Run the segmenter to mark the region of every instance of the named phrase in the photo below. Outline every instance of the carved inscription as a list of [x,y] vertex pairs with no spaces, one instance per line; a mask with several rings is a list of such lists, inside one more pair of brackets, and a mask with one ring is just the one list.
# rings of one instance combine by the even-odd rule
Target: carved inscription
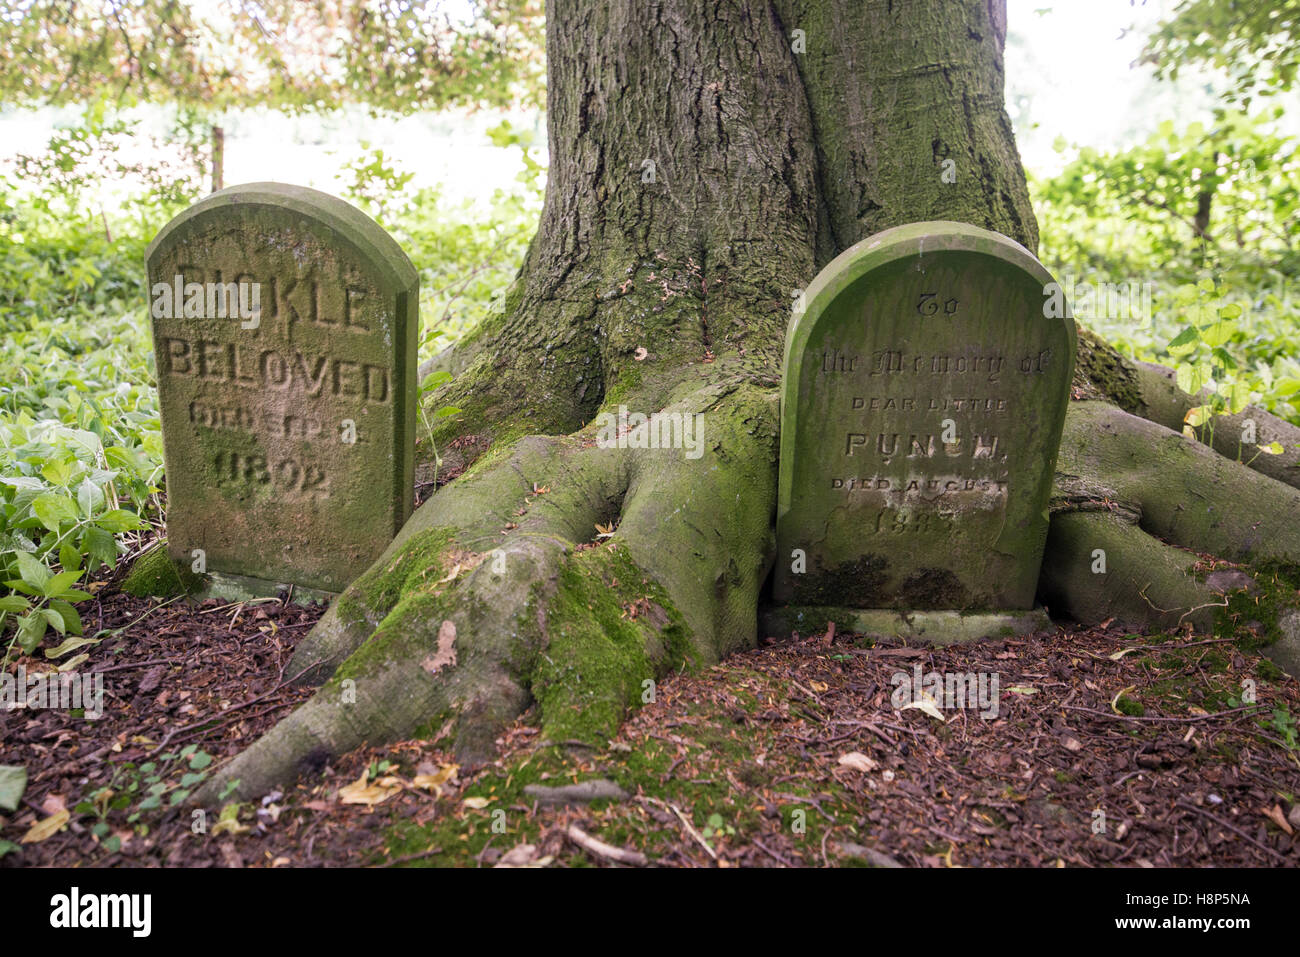
[[[845,253],[818,276],[787,345],[783,401],[776,596],[801,603],[896,607],[905,593],[912,608],[1030,608],[1046,530],[1045,509],[1073,363],[1073,321],[1045,320],[1040,307],[1048,273],[1024,249],[993,233],[954,224],[920,224],[889,231]],[[807,557],[806,572],[786,559],[797,548]]]

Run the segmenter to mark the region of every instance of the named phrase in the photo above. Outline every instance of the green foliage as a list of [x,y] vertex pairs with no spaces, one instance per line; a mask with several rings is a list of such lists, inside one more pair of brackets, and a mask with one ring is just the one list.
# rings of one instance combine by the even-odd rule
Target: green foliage
[[1271,728],[1279,734],[1287,750],[1293,751],[1300,747],[1300,742],[1297,737],[1297,720],[1290,712],[1287,703],[1282,703],[1281,705],[1272,709],[1270,724]]
[[[489,312],[502,307],[506,293],[518,271],[536,227],[542,203],[545,167],[532,155],[533,135],[504,121],[487,134],[497,147],[519,150],[522,164],[515,189],[497,189],[485,210],[468,201],[453,206],[434,188],[410,189],[412,174],[398,170],[380,150],[369,150],[345,164],[345,196],[366,211],[394,235],[420,272],[421,361],[431,358],[477,325]],[[429,442],[435,467],[441,461],[432,439],[435,423],[460,412],[459,408],[423,401],[452,379],[450,372],[436,370],[421,381],[420,419],[423,436]]]
[[[1279,382],[1273,381],[1271,368],[1265,365],[1255,370],[1242,366],[1234,356],[1243,334],[1241,323],[1243,307],[1235,302],[1226,302],[1213,280],[1205,279],[1194,285],[1179,286],[1173,293],[1173,307],[1186,323],[1166,347],[1168,354],[1176,359],[1175,376],[1178,387],[1190,395],[1201,397],[1203,403],[1188,411],[1184,430],[1195,437],[1198,428],[1207,428],[1206,442],[1212,444],[1214,416],[1239,414],[1253,402],[1262,401],[1261,388],[1267,388],[1275,395],[1290,397],[1300,390],[1300,378],[1293,376]],[[1280,454],[1284,449],[1277,441],[1258,448],[1262,454]]]
[[398,169],[381,150],[368,150],[345,164],[344,196],[377,220],[397,240],[421,274],[421,359],[426,359],[461,337],[492,309],[498,307],[518,271],[536,227],[542,203],[545,168],[534,158],[532,131],[519,130],[506,121],[487,133],[497,147],[519,150],[522,166],[513,189],[497,189],[485,208],[472,201],[449,203],[438,188],[410,189],[412,174]]
[[1174,79],[1186,65],[1208,67],[1226,74],[1231,85],[1224,99],[1248,106],[1253,96],[1286,92],[1294,87],[1300,64],[1300,0],[1183,0],[1168,19],[1162,21],[1149,39],[1142,60],[1155,65],[1158,77]]
[[73,4],[62,0],[26,0],[0,15],[0,101],[28,103],[84,102],[108,94],[122,104],[148,100],[174,103],[210,113],[241,106],[268,106],[295,111],[331,109],[350,101],[401,113],[456,104],[501,106],[522,100],[538,104],[542,82],[542,12],[540,0],[465,0],[452,6],[441,0],[260,0],[105,0]]
[[188,799],[193,790],[206,778],[213,760],[211,755],[191,744],[139,764],[132,762],[115,765],[109,785],[98,789],[76,805],[72,811],[86,823],[108,853],[116,853],[120,848],[120,839],[111,832],[126,826],[140,836],[148,835],[149,827],[140,820],[145,813],[178,806]]
[[1300,271],[1300,158],[1295,140],[1274,133],[1264,118],[1236,117],[1208,129],[1195,123],[1180,131],[1167,123],[1145,142],[1127,150],[1105,153],[1083,148],[1055,178],[1030,180],[1041,234],[1040,256],[1064,284],[1137,284],[1150,290],[1151,314],[1138,316],[1079,310],[1077,318],[1128,355],[1180,369],[1180,384],[1195,391],[1210,388],[1208,404],[1196,415],[1238,409],[1247,401],[1300,424],[1300,365],[1294,348],[1300,311],[1295,288]]
[[1281,115],[1277,112],[1260,117],[1231,116],[1210,128],[1195,122],[1180,131],[1167,121],[1143,143],[1126,150],[1104,153],[1085,147],[1055,178],[1035,184],[1043,256],[1076,269],[1102,268],[1125,275],[1156,271],[1176,282],[1197,281],[1207,269],[1255,284],[1300,275],[1300,160],[1295,139],[1273,133],[1270,125]]
[[130,533],[138,533],[157,512],[161,444],[141,276],[144,240],[192,195],[186,172],[152,168],[153,188],[110,218],[85,201],[102,181],[122,174],[129,167],[111,160],[124,127],[92,107],[79,127],[56,132],[46,152],[18,158],[17,171],[49,184],[45,190],[20,192],[8,173],[0,175],[0,242],[6,253],[0,264],[0,551],[0,630],[11,619],[18,619],[5,658],[14,644],[30,654],[48,634],[60,636],[62,655],[77,648],[63,639],[81,634],[80,619],[70,603],[88,597],[79,585],[101,566],[114,567]]

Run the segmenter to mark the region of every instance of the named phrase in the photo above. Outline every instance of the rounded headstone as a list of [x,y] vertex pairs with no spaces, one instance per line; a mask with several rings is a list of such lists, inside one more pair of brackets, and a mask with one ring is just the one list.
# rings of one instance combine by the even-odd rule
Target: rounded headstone
[[846,250],[822,271],[805,294],[805,307],[788,328],[783,377],[775,598],[793,604],[866,608],[984,610],[1032,608],[1048,525],[1047,509],[1077,348],[1073,318],[1050,274],[1027,249],[1001,234],[955,222],[925,222],[886,230]]
[[377,558],[409,516],[412,508],[419,275],[396,242],[366,215],[338,198],[309,189],[270,182],[222,189],[176,217],[152,240],[146,259],[164,444],[169,551],[188,565],[200,552],[205,569],[338,592]]

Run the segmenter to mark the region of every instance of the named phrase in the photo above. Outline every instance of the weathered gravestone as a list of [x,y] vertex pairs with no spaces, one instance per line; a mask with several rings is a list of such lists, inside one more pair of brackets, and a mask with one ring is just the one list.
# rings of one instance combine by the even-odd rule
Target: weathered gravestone
[[398,244],[371,219],[342,200],[314,190],[272,183],[228,187],[175,217],[149,245],[147,267],[166,466],[168,550],[188,567],[200,556],[208,571],[336,593],[380,555],[412,511],[419,276]]
[[1076,351],[1075,326],[1047,270],[1024,247],[997,233],[958,223],[929,221],[886,230],[848,249],[823,270],[806,293],[806,306],[788,330],[783,386],[778,516],[778,556],[773,595],[781,602],[816,608],[939,610],[966,613],[1032,609],[1048,524],[1047,510]]

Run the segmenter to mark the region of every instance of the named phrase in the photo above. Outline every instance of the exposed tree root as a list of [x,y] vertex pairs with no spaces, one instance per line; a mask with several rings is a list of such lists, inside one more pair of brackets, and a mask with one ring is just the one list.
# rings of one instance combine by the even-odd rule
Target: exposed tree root
[[1228,606],[1227,595],[1253,584],[1245,573],[1201,573],[1197,567],[1200,552],[1243,563],[1300,561],[1300,492],[1232,460],[1185,436],[1103,402],[1076,402],[1069,410],[1058,463],[1057,492],[1039,589],[1054,613],[1090,623],[1113,617],[1133,627],[1176,628],[1188,622],[1201,629],[1213,627],[1217,612]]
[[709,663],[755,641],[757,594],[771,562],[777,420],[772,393],[735,378],[718,377],[667,406],[665,413],[702,414],[703,455],[690,459],[685,449],[601,448],[593,427],[565,438],[530,436],[481,462],[422,506],[381,558],[342,594],[297,651],[289,669],[323,684],[315,696],[222,770],[198,798],[213,802],[230,781],[239,781],[235,796],[250,798],[359,745],[407,737],[453,735],[456,753],[468,764],[487,758],[502,727],[535,702],[549,739],[596,743],[611,734],[653,679],[688,663]]

